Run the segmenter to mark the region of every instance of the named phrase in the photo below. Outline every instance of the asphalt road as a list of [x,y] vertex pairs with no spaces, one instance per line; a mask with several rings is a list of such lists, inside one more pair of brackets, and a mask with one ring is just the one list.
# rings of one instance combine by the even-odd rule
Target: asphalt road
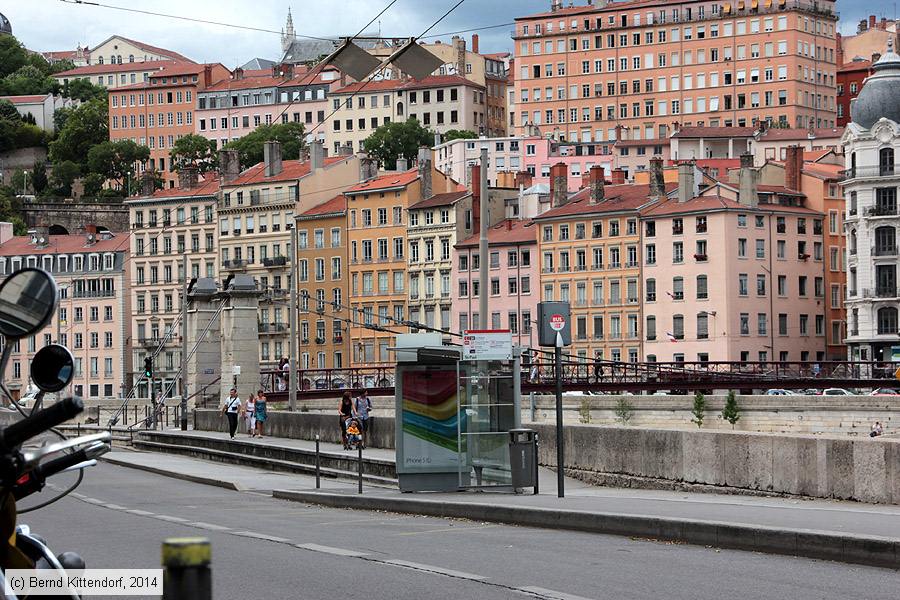
[[586,598],[703,600],[777,598],[792,599],[896,598],[900,580],[899,572],[837,563],[628,539],[619,537],[545,530],[455,520],[318,508],[276,499],[254,492],[237,492],[181,481],[130,469],[103,464],[89,471],[77,497],[69,497],[23,519],[57,551],[79,551],[91,568],[152,568],[159,565],[161,540],[171,536],[207,536],[212,542],[215,599],[248,598],[446,599],[475,598],[488,600],[531,597],[576,600]]

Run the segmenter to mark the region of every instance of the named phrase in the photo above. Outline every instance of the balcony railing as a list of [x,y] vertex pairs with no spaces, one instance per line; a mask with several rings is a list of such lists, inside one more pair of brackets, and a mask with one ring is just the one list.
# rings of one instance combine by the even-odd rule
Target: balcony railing
[[895,298],[900,297],[900,289],[892,286],[879,286],[873,289],[869,288],[862,290],[862,298]]
[[875,246],[873,249],[873,256],[897,256],[898,252],[898,248],[896,246],[890,247],[882,247]]
[[286,324],[282,323],[258,323],[258,333],[276,334],[285,333],[288,329]]
[[267,257],[262,260],[263,265],[267,267],[279,267],[287,265],[287,257],[283,256],[276,256],[274,257]]
[[891,176],[896,174],[900,174],[900,169],[892,165],[877,165],[873,166],[855,167],[841,171],[840,174],[844,180],[859,178],[869,178]]
[[109,298],[115,296],[115,290],[76,290],[73,294],[73,298]]
[[898,215],[897,205],[876,205],[868,208],[867,213],[868,216],[894,216]]

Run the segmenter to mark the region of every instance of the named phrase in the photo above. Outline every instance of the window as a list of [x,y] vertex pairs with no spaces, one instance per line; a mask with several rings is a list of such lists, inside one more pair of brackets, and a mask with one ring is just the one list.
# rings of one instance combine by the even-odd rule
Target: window
[[698,275],[696,278],[696,299],[708,299],[708,279],[706,275]]

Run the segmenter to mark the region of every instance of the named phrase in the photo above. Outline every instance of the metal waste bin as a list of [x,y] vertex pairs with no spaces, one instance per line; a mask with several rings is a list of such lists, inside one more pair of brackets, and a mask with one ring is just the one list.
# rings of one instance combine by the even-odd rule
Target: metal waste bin
[[510,458],[511,480],[513,488],[535,487],[536,469],[536,431],[528,429],[509,429],[510,440],[509,444]]

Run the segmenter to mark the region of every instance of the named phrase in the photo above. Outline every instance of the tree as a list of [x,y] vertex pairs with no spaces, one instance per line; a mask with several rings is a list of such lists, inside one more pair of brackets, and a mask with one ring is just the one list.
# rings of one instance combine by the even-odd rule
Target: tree
[[28,54],[20,42],[13,35],[0,35],[0,77],[4,77],[24,66],[28,63]]
[[50,143],[49,156],[51,162],[56,163],[68,160],[80,164],[84,173],[87,162],[87,156],[90,148],[109,139],[108,120],[108,108],[106,100],[98,98],[82,104],[68,112],[65,121],[65,126],[58,132],[56,140]]
[[704,420],[707,403],[704,394],[699,391],[695,393],[692,410],[692,417],[691,422],[696,424],[701,429]]
[[63,161],[53,167],[51,178],[51,183],[57,196],[70,197],[72,194],[72,186],[75,181],[81,174],[80,166],[72,161]]
[[624,424],[628,424],[633,415],[633,406],[626,397],[620,396],[614,408],[614,412],[617,418]]
[[82,198],[96,198],[102,195],[103,190],[103,186],[106,180],[102,175],[95,173],[89,173],[82,179],[83,191]]
[[257,127],[254,131],[239,139],[229,143],[223,148],[238,150],[241,167],[246,168],[263,161],[264,157],[264,142],[274,140],[279,141],[282,146],[282,158],[286,160],[295,160],[299,158],[301,149],[305,146],[305,130],[302,123],[291,122]]
[[49,64],[49,74],[55,74],[74,69],[75,65],[73,61],[69,59],[61,59]]
[[367,138],[363,142],[364,149],[372,156],[378,159],[379,163],[386,169],[396,169],[397,158],[404,158],[411,163],[417,156],[420,146],[426,146],[430,148],[433,142],[433,132],[421,126],[416,119],[409,119],[404,122],[393,122],[385,124],[379,127]]
[[63,96],[79,100],[85,102],[97,98],[102,98],[105,103],[107,96],[107,90],[101,86],[97,86],[86,79],[77,79],[66,82],[61,92]]
[[89,170],[104,177],[105,179],[117,182],[120,189],[126,188],[126,179],[133,176],[136,163],[148,160],[150,156],[150,151],[148,147],[139,145],[132,140],[124,140],[109,141],[98,144],[89,149],[87,159],[87,165]]
[[34,164],[31,174],[31,183],[36,195],[41,193],[48,187],[48,178],[46,169],[46,165],[43,161],[39,161]]
[[19,121],[21,117],[18,111],[10,101],[4,99],[0,99],[0,120]]
[[475,139],[478,137],[476,133],[468,130],[451,129],[446,132],[442,137],[444,142],[446,142],[458,139]]
[[0,91],[5,95],[20,95],[43,94],[54,91],[59,87],[58,83],[33,65],[26,65],[11,73],[4,77],[0,82]]
[[16,192],[12,189],[3,185],[0,189],[0,220],[13,223],[15,235],[25,235],[27,232],[27,227],[22,215],[23,214],[21,200],[16,197]]
[[733,430],[736,423],[740,418],[739,410],[734,390],[730,390],[727,395],[726,402],[722,411],[722,418],[731,424]]
[[199,135],[189,134],[177,140],[170,152],[170,157],[173,163],[179,171],[186,166],[196,167],[201,174],[214,169],[216,165],[215,142]]

